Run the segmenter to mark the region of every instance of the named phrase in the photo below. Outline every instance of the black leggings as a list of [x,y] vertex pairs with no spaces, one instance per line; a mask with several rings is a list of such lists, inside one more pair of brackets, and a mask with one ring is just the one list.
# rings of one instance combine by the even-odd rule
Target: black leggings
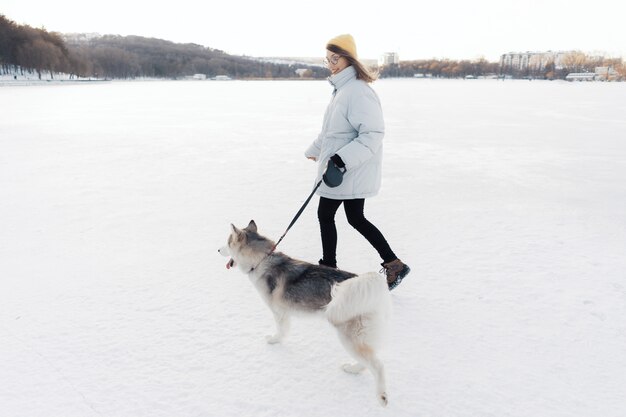
[[318,217],[320,224],[321,236],[323,252],[323,264],[336,266],[337,232],[334,219],[339,206],[343,203],[348,223],[356,229],[360,234],[364,236],[377,251],[385,263],[393,261],[397,258],[382,234],[376,227],[365,218],[364,213],[364,209],[365,199],[336,200],[320,197],[318,209]]

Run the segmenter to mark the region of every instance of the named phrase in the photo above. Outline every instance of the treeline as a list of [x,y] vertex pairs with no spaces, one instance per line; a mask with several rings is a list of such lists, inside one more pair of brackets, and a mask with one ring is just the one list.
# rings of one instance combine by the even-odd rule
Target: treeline
[[[55,73],[65,73],[73,76],[115,79],[129,79],[146,77],[175,79],[202,73],[208,77],[225,75],[235,78],[301,78],[296,69],[306,78],[325,78],[329,74],[325,68],[313,65],[274,63],[248,57],[230,55],[220,50],[193,44],[179,44],[164,40],[144,37],[108,35],[104,36],[64,35],[25,25],[19,25],[0,14],[0,73],[20,71],[36,72],[40,75],[47,70],[53,79]],[[440,59],[405,61],[398,64],[387,65],[379,69],[381,78],[425,76],[440,78],[463,78],[469,76],[510,76],[518,78],[564,79],[571,72],[594,72],[596,67],[610,67],[616,74],[615,79],[626,79],[626,67],[622,60],[591,56],[575,51],[566,54],[558,59],[533,58],[521,69],[479,59],[475,61]]]
[[218,75],[227,75],[233,78],[300,78],[295,70],[301,68],[307,69],[306,76],[312,78],[322,78],[327,75],[323,68],[314,66],[271,63],[247,57],[233,56],[222,51],[194,44],[179,44],[164,40],[134,36],[118,36],[110,35],[93,37],[81,36],[67,36],[26,25],[19,25],[0,14],[0,71],[7,74],[17,68],[21,71],[36,71],[41,78],[41,72],[48,71],[53,75],[58,72],[66,73],[72,76],[104,78],[131,78],[148,77],[176,79],[200,73],[212,77]]
[[195,74],[204,74],[210,77],[218,75],[227,75],[233,78],[298,78],[296,68],[309,68],[308,77],[324,77],[323,69],[302,65],[298,66],[265,62],[255,59],[229,55],[222,51],[195,44],[179,44],[164,40],[134,36],[124,36],[107,35],[79,41],[67,38],[68,49],[79,59],[81,73],[108,78],[127,78],[150,77],[175,79]]
[[0,14],[0,69],[5,73],[9,72],[12,67],[18,67],[38,72],[40,77],[43,71],[72,73],[77,65],[76,59],[68,49],[64,41],[58,33],[52,33],[25,25],[18,25]]
[[439,59],[404,61],[398,64],[389,64],[380,69],[380,77],[410,77],[419,76],[439,78],[463,78],[467,76],[481,77],[486,76],[508,76],[516,78],[551,79],[565,79],[569,73],[594,73],[597,67],[609,67],[614,75],[610,79],[626,79],[626,65],[621,58],[608,58],[596,56],[590,56],[580,51],[574,51],[563,55],[557,60],[532,60],[522,69],[516,68],[512,66],[502,65],[498,62],[489,62],[483,59],[473,61],[465,60],[460,61],[444,59]]
[[469,75],[476,76],[484,76],[497,74],[499,69],[499,64],[490,62],[484,59],[480,59],[475,61],[464,60],[434,59],[424,60],[404,61],[397,64],[392,64],[384,66],[380,72],[380,77],[413,77],[417,74],[425,76],[431,76],[437,78],[462,78]]

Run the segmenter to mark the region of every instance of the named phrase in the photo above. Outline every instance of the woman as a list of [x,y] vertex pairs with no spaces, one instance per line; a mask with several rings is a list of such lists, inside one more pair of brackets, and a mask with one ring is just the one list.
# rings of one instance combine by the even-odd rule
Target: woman
[[369,85],[375,78],[358,59],[355,42],[351,35],[345,34],[332,39],[326,44],[327,49],[325,63],[332,74],[328,79],[334,89],[330,103],[325,112],[322,129],[318,137],[305,152],[306,158],[319,162],[318,180],[323,177],[324,182],[316,193],[320,196],[318,210],[323,252],[319,264],[337,268],[336,254],[337,234],[334,219],[339,206],[343,203],[348,222],[371,243],[380,255],[390,291],[396,287],[409,272],[410,268],[396,257],[382,233],[363,216],[365,199],[376,195],[381,185],[382,141],[384,134],[384,124],[379,97]]

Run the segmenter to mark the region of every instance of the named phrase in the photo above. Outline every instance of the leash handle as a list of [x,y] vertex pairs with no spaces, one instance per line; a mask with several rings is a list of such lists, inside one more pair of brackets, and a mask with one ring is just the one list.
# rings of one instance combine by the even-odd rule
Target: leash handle
[[276,248],[286,235],[290,229],[295,223],[298,219],[310,201],[316,191],[320,186],[323,180],[320,180],[316,185],[304,203],[296,214],[287,228],[283,234],[271,250],[270,254],[273,253]]

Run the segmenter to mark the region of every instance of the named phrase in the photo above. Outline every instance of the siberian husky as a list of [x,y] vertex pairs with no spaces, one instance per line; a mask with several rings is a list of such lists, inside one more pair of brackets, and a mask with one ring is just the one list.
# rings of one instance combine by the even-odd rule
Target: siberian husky
[[273,314],[278,332],[274,335],[266,337],[269,344],[279,343],[285,336],[289,327],[289,317],[296,313],[322,313],[337,330],[340,340],[348,352],[357,362],[343,365],[343,371],[355,374],[369,368],[375,379],[377,400],[385,407],[388,403],[386,388],[384,366],[375,353],[384,336],[391,304],[388,287],[384,277],[374,272],[359,275],[294,259],[280,252],[273,252],[276,243],[258,234],[256,222],[250,221],[249,225],[241,230],[233,226],[226,246],[219,249],[219,253],[230,258],[226,265],[228,269],[237,266],[248,276]]

